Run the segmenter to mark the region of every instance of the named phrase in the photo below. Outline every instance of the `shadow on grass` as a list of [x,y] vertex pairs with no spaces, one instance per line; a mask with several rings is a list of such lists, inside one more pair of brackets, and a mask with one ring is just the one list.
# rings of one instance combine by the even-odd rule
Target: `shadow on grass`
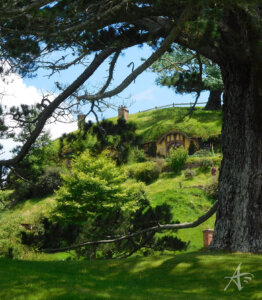
[[[134,258],[121,260],[70,262],[41,262],[15,261],[4,259],[0,259],[0,274],[1,278],[0,299],[7,299],[159,299],[243,299],[261,299],[262,273],[261,265],[262,261],[262,256],[252,255],[196,252],[174,256],[149,257],[145,258]],[[229,281],[224,276],[232,276],[236,268],[242,261],[242,272],[250,272],[254,274],[255,278],[239,292],[233,282],[225,293],[224,288]]]

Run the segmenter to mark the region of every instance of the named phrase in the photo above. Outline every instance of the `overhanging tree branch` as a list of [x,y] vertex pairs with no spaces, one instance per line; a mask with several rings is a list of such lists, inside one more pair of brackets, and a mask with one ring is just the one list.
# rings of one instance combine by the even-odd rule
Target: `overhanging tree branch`
[[[15,15],[17,16],[25,13],[31,10],[40,8],[45,5],[47,5],[53,2],[52,0],[35,0],[37,1],[32,1],[32,3],[31,4],[27,4],[21,7],[17,8],[13,8],[13,3],[8,3],[7,1],[7,5],[3,7],[0,11],[2,13],[5,15]],[[18,5],[21,5],[21,3],[18,3]],[[12,7],[12,8],[8,7],[8,5]]]
[[140,235],[149,232],[157,232],[165,230],[175,230],[188,228],[192,228],[196,227],[204,222],[208,219],[216,212],[218,204],[217,200],[210,209],[203,215],[196,220],[192,222],[188,223],[176,224],[167,224],[161,225],[161,224],[151,227],[142,230],[131,234],[125,235],[115,238],[111,239],[107,239],[95,241],[86,242],[76,245],[68,247],[61,248],[55,249],[45,249],[41,252],[50,253],[62,252],[81,248],[86,246],[104,244],[114,243]]
[[0,160],[0,166],[8,166],[13,165],[22,160],[27,153],[31,146],[35,141],[41,132],[44,127],[46,122],[51,116],[57,107],[81,86],[94,72],[103,62],[109,56],[117,50],[114,48],[107,48],[102,51],[94,58],[92,62],[79,77],[58,96],[40,113],[37,124],[36,124],[35,128],[26,142],[22,147],[19,153],[14,158],[6,160]]
[[110,61],[109,75],[107,80],[105,84],[101,89],[99,92],[99,93],[103,94],[106,90],[110,84],[113,78],[114,69],[118,58],[120,54],[121,51],[117,51],[114,56],[111,62]]
[[122,83],[112,90],[104,93],[99,92],[99,93],[92,95],[88,95],[86,94],[78,97],[78,100],[89,100],[93,101],[99,99],[111,97],[121,92],[138,76],[145,70],[149,67],[167,51],[171,45],[180,33],[185,23],[190,17],[194,7],[190,6],[185,9],[181,15],[177,25],[173,27],[168,35],[159,48],[142,64],[137,68],[128,76],[122,82]]
[[[0,166],[8,166],[13,165],[22,160],[43,129],[46,122],[57,108],[64,101],[74,93],[95,71],[110,55],[132,45],[138,43],[134,41],[118,47],[109,47],[104,49],[94,58],[92,62],[78,78],[69,86],[52,102],[40,113],[35,128],[26,142],[22,147],[19,153],[14,158],[6,160],[0,160]],[[171,30],[169,34],[163,42],[158,50],[157,50],[141,65],[130,74],[118,87],[111,91],[104,93],[104,88],[102,88],[102,92],[94,95],[85,100],[92,101],[113,96],[121,92],[125,88],[140,74],[164,53],[170,46],[174,40],[180,33],[183,27],[192,14],[193,9],[193,5],[185,8],[183,12],[182,12],[178,21]],[[115,55],[111,68],[114,68],[114,59],[117,59],[118,55]],[[111,82],[110,75],[109,77]]]

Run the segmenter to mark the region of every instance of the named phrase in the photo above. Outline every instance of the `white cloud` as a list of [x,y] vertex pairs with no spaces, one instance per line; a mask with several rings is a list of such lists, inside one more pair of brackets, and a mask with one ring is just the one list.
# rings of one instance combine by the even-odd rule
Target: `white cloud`
[[[11,74],[4,80],[0,80],[0,92],[2,95],[0,98],[0,103],[8,108],[22,104],[33,105],[40,102],[44,93],[33,86],[27,86],[24,82],[22,78],[17,74]],[[68,133],[76,130],[77,126],[77,122],[69,123],[63,123],[57,122],[48,125],[44,128],[50,131],[51,138],[55,139],[59,137],[64,133]],[[9,140],[0,140],[4,147],[5,153],[2,157],[5,158],[9,158],[10,154],[7,152],[12,149],[15,145],[13,141]]]
[[136,101],[151,101],[157,99],[155,98],[154,87],[150,87],[150,88],[143,91],[139,93],[134,95],[133,97],[132,95],[132,99]]
[[44,128],[50,131],[51,137],[53,139],[59,138],[60,137],[65,133],[69,133],[73,131],[77,130],[77,122],[68,123],[57,122],[49,124]]
[[23,80],[20,76],[16,74],[13,74],[8,77],[7,81],[0,81],[0,92],[4,94],[1,98],[1,104],[8,107],[15,106],[19,106],[17,105],[24,104],[33,105],[41,101],[42,93],[32,86],[26,86],[26,85],[23,81]]

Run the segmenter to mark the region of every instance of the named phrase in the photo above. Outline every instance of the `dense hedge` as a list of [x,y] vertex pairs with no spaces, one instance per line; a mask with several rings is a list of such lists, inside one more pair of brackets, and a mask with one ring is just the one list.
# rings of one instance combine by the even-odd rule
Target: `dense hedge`
[[161,172],[161,167],[157,163],[150,161],[147,162],[135,164],[132,165],[127,168],[127,173],[129,177],[134,178],[139,181],[146,182],[144,183],[148,184],[152,182],[158,178]]

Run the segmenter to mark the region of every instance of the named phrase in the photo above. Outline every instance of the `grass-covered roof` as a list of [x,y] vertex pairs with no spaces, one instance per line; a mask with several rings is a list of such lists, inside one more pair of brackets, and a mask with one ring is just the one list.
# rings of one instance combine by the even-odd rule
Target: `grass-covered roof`
[[[164,134],[172,130],[180,131],[190,137],[198,137],[205,140],[212,137],[216,137],[221,134],[222,122],[222,111],[206,111],[202,108],[197,108],[191,117],[187,116],[188,108],[167,108],[163,109],[160,109],[144,112],[129,115],[129,120],[137,124],[137,133],[141,135],[144,139],[144,142],[156,141]],[[114,118],[110,120],[115,120],[118,118]]]

